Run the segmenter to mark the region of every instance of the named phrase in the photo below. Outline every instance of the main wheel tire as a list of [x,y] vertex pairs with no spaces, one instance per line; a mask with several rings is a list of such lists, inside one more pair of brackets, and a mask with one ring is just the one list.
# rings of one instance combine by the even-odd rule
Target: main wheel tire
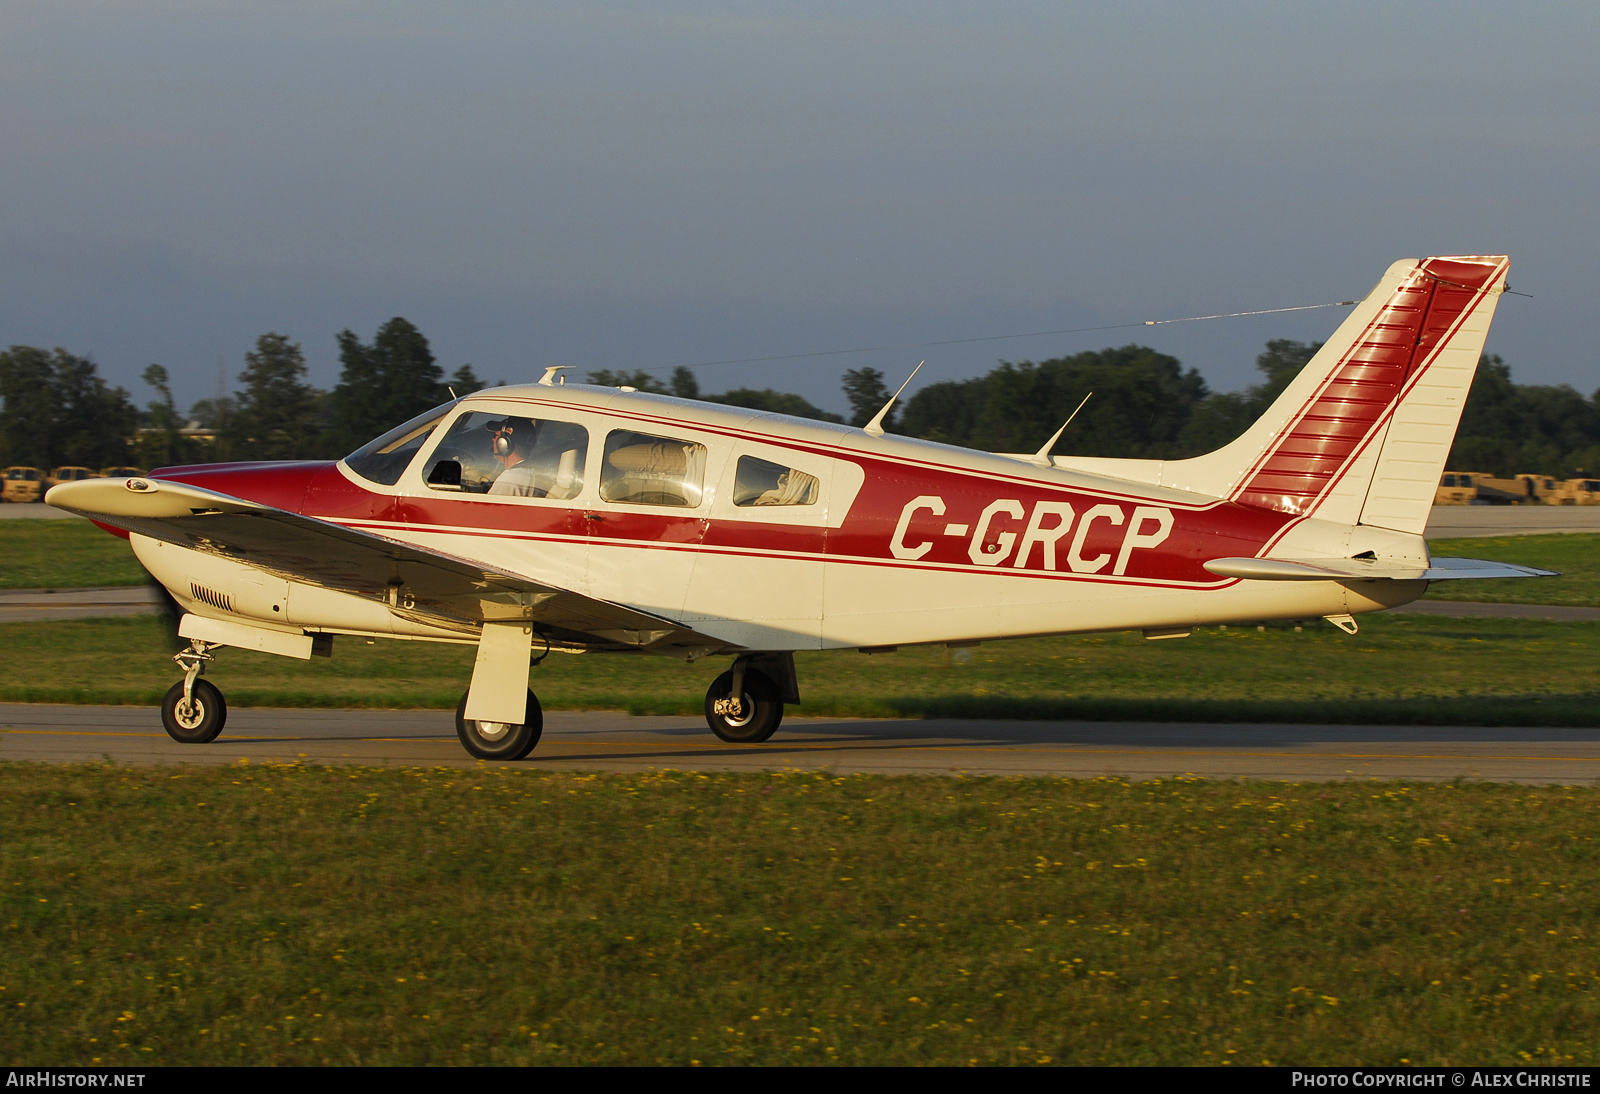
[[212,742],[224,728],[227,713],[225,701],[219,689],[204,679],[196,679],[192,685],[190,702],[185,703],[183,682],[175,683],[164,698],[162,706],[162,719],[165,730],[177,742],[189,744],[202,744]]
[[717,702],[731,697],[733,680],[731,671],[718,676],[708,690],[705,701],[705,714],[709,727],[719,739],[732,743],[760,743],[769,739],[776,731],[782,720],[784,708],[778,686],[760,671],[747,669],[744,675],[742,703],[743,712],[737,717],[716,713],[715,706]]
[[527,692],[527,703],[524,721],[521,725],[465,719],[465,713],[468,697],[464,692],[456,713],[456,725],[459,739],[470,754],[480,759],[504,761],[521,760],[535,748],[542,736],[542,709],[532,689]]

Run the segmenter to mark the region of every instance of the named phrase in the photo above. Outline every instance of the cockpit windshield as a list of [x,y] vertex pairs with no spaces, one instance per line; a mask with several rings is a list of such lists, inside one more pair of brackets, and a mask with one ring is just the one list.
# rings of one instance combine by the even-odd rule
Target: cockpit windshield
[[393,429],[363,446],[345,459],[346,465],[357,474],[373,482],[391,486],[396,484],[401,475],[434,429],[455,404],[449,403],[428,411]]

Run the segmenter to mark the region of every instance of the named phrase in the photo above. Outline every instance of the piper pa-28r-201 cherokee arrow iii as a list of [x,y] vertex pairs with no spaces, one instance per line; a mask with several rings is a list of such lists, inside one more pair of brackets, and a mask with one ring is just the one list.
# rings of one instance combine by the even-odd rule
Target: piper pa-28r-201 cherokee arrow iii
[[1354,615],[1412,602],[1435,580],[1545,575],[1545,571],[1466,559],[1430,559],[1422,533],[1507,272],[1507,258],[1474,256],[1396,262],[1258,422],[1227,447],[1194,459],[1159,461],[983,453],[860,429],[638,392],[551,381],[480,391],[414,418],[335,463],[201,465],[55,486],[46,500],[128,536],[138,558],[180,604],[184,678],[167,693],[162,720],[177,741],[209,742],[223,729],[225,701],[201,673],[218,648],[233,646],[301,658],[331,653],[335,635],[475,644],[476,664],[456,715],[466,750],[483,759],[519,760],[537,744],[543,720],[528,671],[550,652],[641,651],[682,658],[733,657],[706,693],[706,720],[722,740],[766,741],[799,694],[793,651],[947,643],[1121,629],[1174,638],[1201,624],[1323,617],[1353,633]]

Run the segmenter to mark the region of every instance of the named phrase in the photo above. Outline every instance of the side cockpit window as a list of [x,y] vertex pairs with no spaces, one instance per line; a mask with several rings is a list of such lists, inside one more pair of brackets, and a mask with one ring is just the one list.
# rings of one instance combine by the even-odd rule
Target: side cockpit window
[[418,416],[375,439],[348,456],[344,462],[353,472],[370,481],[383,485],[394,486],[414,457],[453,404],[445,404]]
[[820,485],[816,476],[748,455],[738,459],[733,504],[740,507],[761,506],[799,506],[816,504]]
[[626,431],[613,431],[607,436],[601,475],[600,497],[609,502],[696,508],[701,503],[707,456],[706,446],[694,442]]
[[429,458],[426,481],[432,489],[503,496],[566,500],[577,496],[583,488],[589,433],[581,426],[570,422],[473,411],[456,419]]

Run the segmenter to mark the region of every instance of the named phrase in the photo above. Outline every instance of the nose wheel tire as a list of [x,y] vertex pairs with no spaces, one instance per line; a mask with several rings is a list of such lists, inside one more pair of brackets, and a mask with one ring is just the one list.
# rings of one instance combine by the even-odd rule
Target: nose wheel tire
[[458,736],[466,750],[475,757],[486,760],[513,761],[522,759],[530,753],[538,743],[542,734],[542,709],[533,690],[528,690],[525,719],[521,725],[465,719],[467,694],[463,694],[456,713],[456,724]]
[[226,704],[220,691],[204,679],[195,679],[191,691],[191,698],[186,702],[184,698],[184,686],[182,682],[173,685],[164,698],[162,706],[162,722],[169,736],[180,743],[199,744],[212,742],[222,732],[227,716]]
[[776,731],[783,717],[784,709],[778,688],[761,672],[749,668],[744,675],[742,699],[737,713],[728,710],[727,700],[731,698],[733,674],[728,671],[716,678],[708,690],[705,701],[705,715],[712,732],[721,740],[732,743],[760,743],[769,739]]

